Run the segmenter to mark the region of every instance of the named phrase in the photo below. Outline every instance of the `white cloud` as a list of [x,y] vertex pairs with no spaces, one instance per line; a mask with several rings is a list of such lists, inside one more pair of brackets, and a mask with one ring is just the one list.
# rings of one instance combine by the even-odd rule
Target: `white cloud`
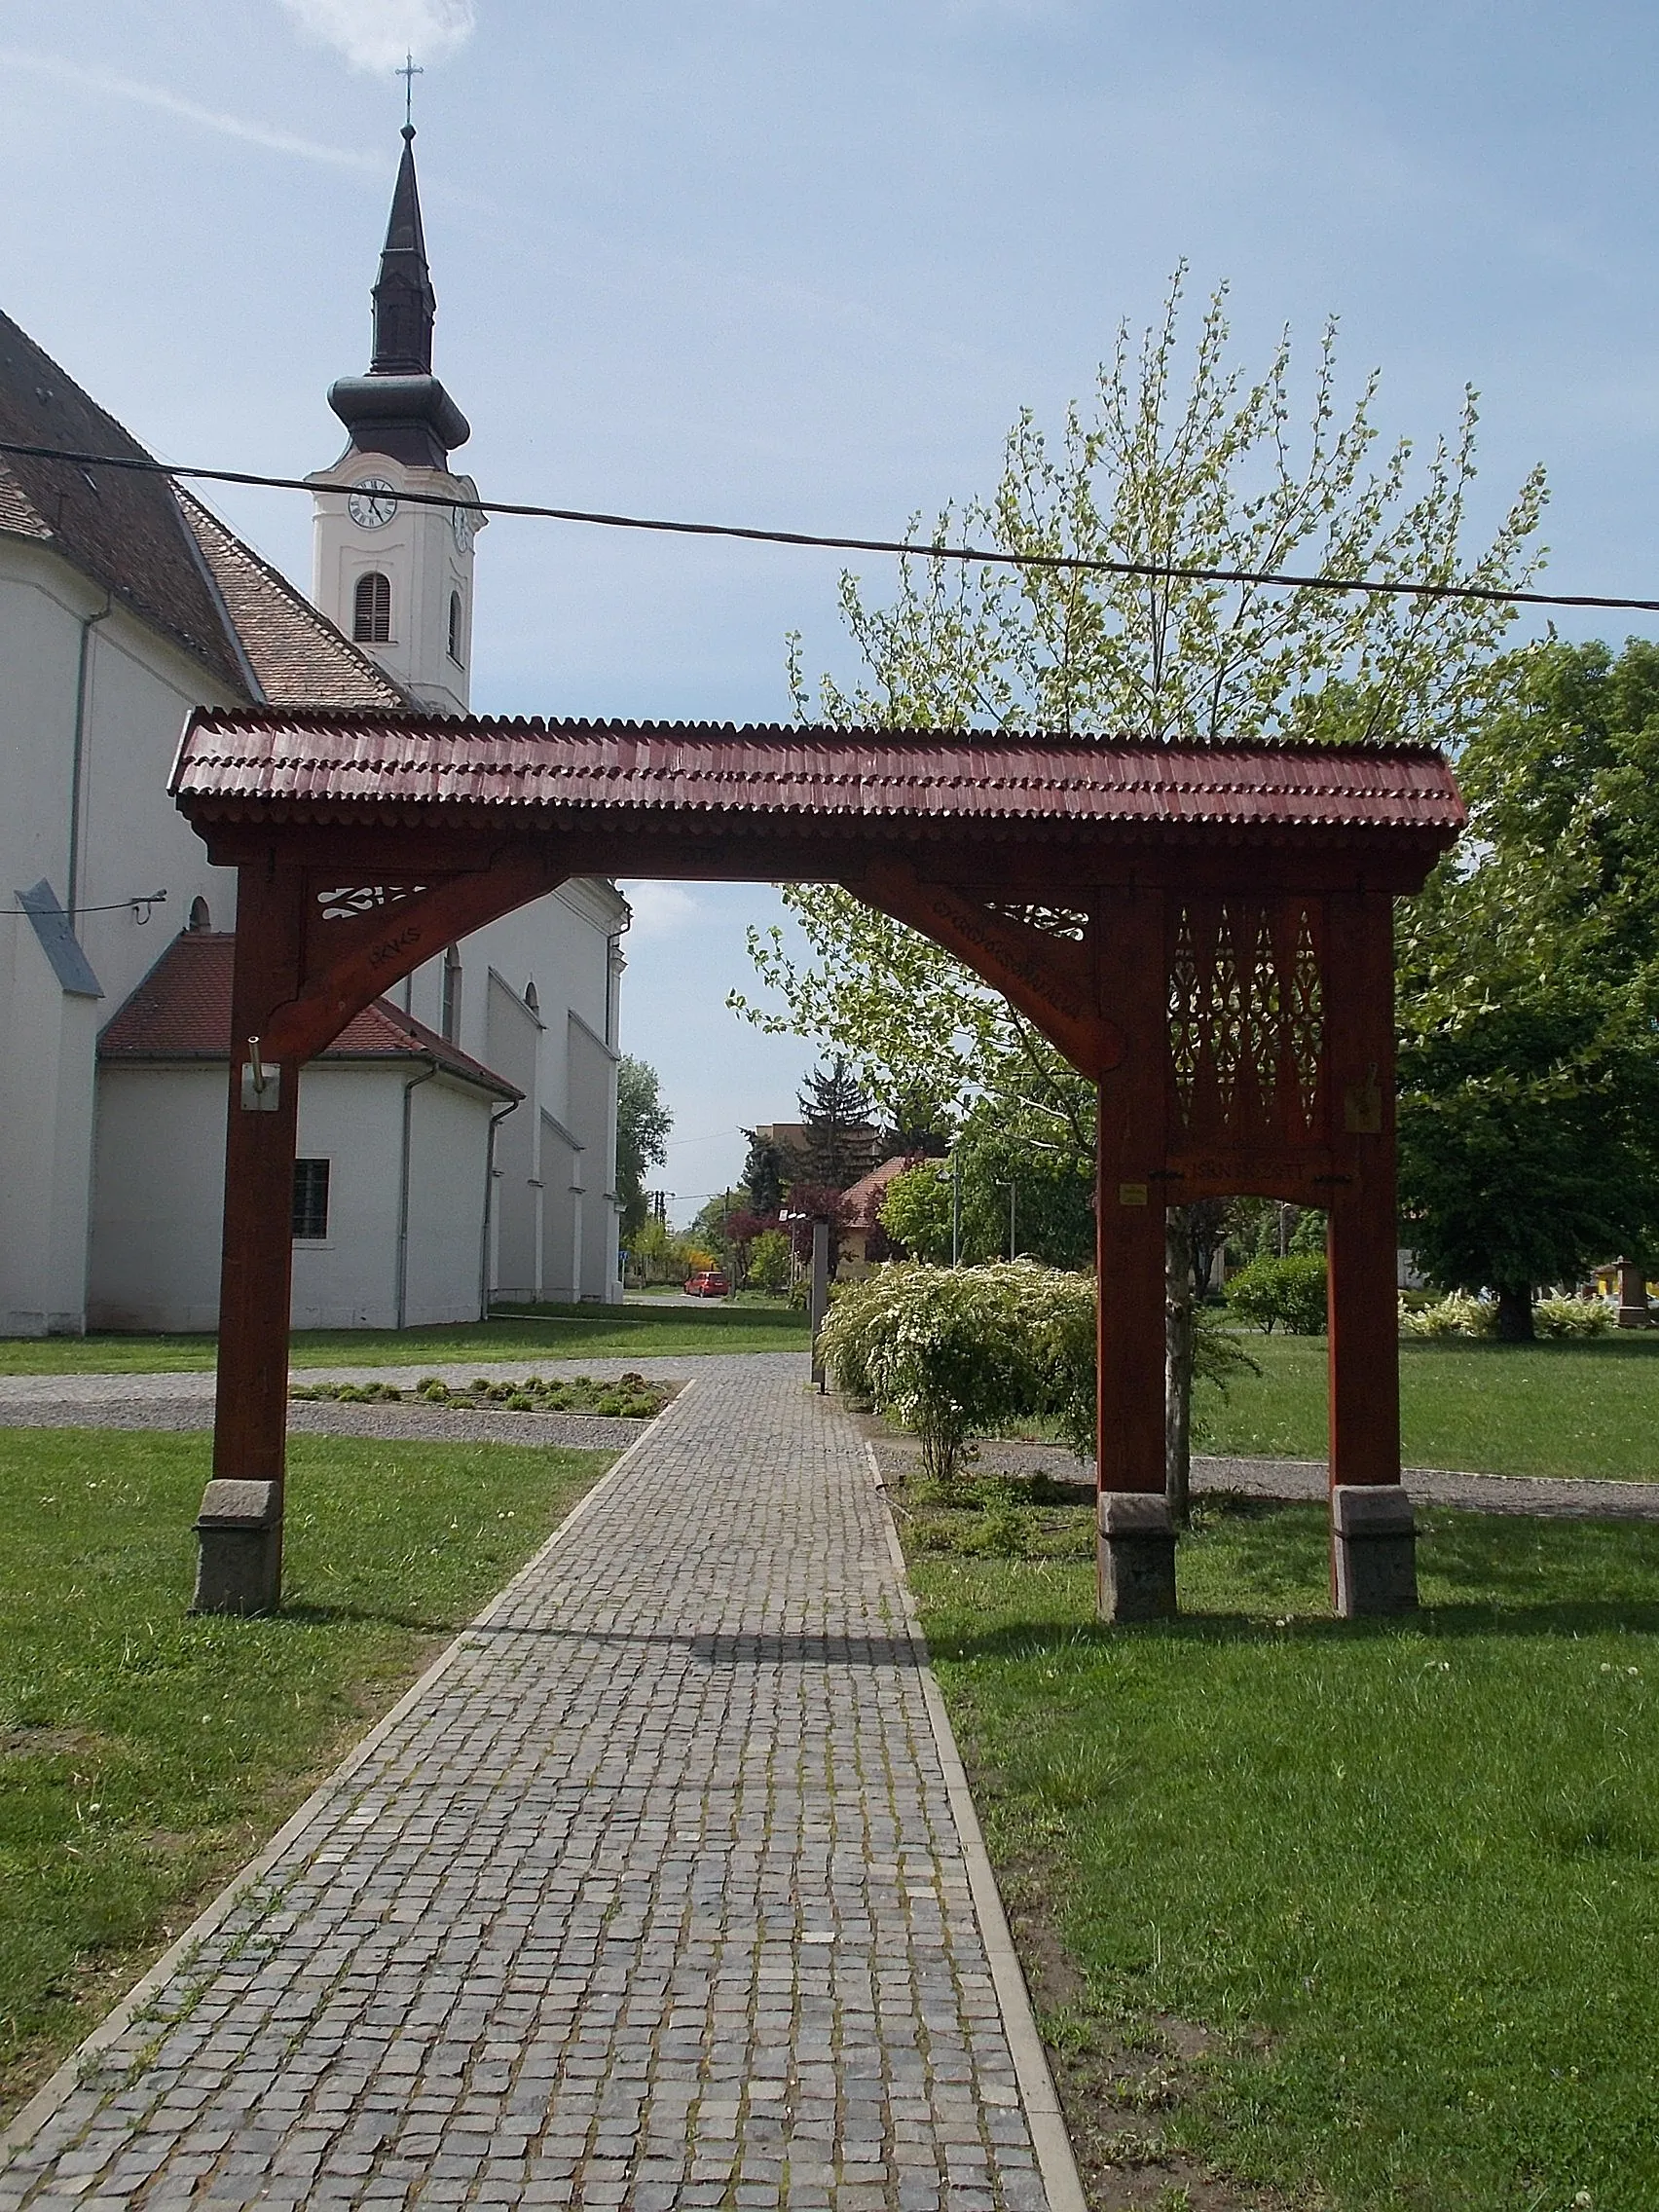
[[680,934],[698,918],[702,908],[693,894],[680,884],[670,881],[640,881],[626,884],[622,887],[633,913],[632,935],[642,940],[671,938]]
[[335,49],[354,67],[369,72],[390,71],[411,52],[417,62],[441,60],[465,43],[475,27],[475,0],[282,0],[283,7],[309,36]]
[[21,70],[86,91],[167,113],[219,134],[276,152],[325,165],[378,173],[385,167],[380,159],[317,143],[287,131],[206,107],[164,88],[85,67],[52,56],[0,48],[0,67]]

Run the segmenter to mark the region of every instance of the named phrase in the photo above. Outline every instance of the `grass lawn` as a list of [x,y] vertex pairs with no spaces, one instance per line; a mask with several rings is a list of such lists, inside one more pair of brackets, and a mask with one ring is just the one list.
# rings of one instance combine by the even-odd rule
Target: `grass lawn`
[[1351,2212],[1648,2212],[1659,2190],[1659,1527],[1530,1522],[1438,1510],[1423,1515],[1423,1613],[1404,1623],[1335,1623],[1327,1613],[1323,1514],[1300,1507],[1218,1507],[1181,1550],[1182,1621],[1109,1629],[1093,1621],[1088,1508],[1031,1509],[1007,1485],[984,1514],[918,1506],[903,1524],[917,1596],[1038,1997],[1096,2205],[1307,2205]]
[[[596,1356],[646,1359],[655,1354],[801,1350],[807,1346],[806,1316],[784,1308],[693,1308],[659,1313],[634,1307],[544,1307],[499,1309],[486,1322],[385,1330],[295,1332],[290,1356],[295,1367],[445,1364],[465,1361],[529,1361]],[[93,1335],[84,1338],[0,1339],[0,1374],[204,1371],[215,1365],[216,1340],[212,1335]]]
[[291,1440],[284,1614],[262,1622],[190,1618],[195,1516],[209,1461],[204,1435],[0,1429],[0,2112],[17,2105],[349,1747],[528,1556],[611,1460],[608,1455],[495,1446],[465,1447],[297,1437]]
[[[1400,1346],[1403,1456],[1408,1465],[1501,1473],[1659,1481],[1659,1337],[1656,1333],[1515,1346],[1483,1341],[1404,1340]],[[1197,1446],[1201,1452],[1322,1459],[1326,1451],[1325,1341],[1251,1334],[1240,1340],[1265,1370],[1260,1380],[1245,1376],[1234,1383],[1226,1403],[1205,1391],[1201,1408],[1209,1431]]]

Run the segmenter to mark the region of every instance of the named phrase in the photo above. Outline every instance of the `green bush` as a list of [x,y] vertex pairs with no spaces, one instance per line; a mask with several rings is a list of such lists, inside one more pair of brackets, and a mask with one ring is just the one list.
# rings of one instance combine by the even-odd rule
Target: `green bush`
[[1307,1253],[1278,1258],[1266,1256],[1251,1262],[1225,1285],[1229,1308],[1238,1319],[1269,1334],[1277,1325],[1290,1335],[1319,1335],[1326,1327],[1326,1262],[1321,1254]]
[[792,1253],[789,1237],[779,1230],[769,1228],[755,1237],[749,1247],[747,1281],[752,1288],[774,1294],[786,1290],[791,1284]]
[[959,1473],[969,1438],[976,1430],[993,1430],[1037,1409],[1045,1397],[1035,1332],[1025,1309],[1026,1299],[1049,1270],[1020,1262],[958,1270],[916,1264],[893,1264],[877,1269],[861,1283],[847,1285],[826,1318],[819,1342],[823,1357],[839,1387],[913,1429],[922,1442],[924,1474],[946,1485]]

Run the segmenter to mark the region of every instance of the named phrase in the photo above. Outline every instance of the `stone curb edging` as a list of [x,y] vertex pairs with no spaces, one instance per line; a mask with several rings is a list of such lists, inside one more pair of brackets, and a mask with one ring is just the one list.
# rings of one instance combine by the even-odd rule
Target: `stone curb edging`
[[474,1619],[468,1622],[404,1694],[355,1745],[252,1860],[247,1862],[43,2084],[0,2135],[0,2172],[13,2153],[27,2144],[81,2083],[88,2061],[121,2038],[139,2010],[220,1925],[331,1798],[338,1794],[413,1707],[457,1661],[476,1632],[489,1627],[519,1587],[593,1510],[625,1471],[633,1456],[696,1388],[695,1381],[686,1382],[657,1419],[642,1424],[642,1431]]
[[1088,2212],[1088,2206],[1061,2107],[1037,2026],[1024,1974],[1014,1942],[945,1705],[932,1669],[928,1645],[908,1580],[906,1565],[873,1445],[866,1440],[866,1456],[881,1506],[888,1547],[897,1574],[908,1631],[918,1658],[918,1675],[952,1813],[959,1835],[971,1894],[1004,2024],[1050,2212]]

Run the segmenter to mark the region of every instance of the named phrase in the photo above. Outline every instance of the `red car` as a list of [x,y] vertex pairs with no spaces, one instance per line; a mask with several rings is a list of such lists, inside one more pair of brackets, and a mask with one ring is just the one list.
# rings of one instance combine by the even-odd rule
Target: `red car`
[[717,1271],[711,1270],[695,1273],[686,1279],[683,1287],[684,1295],[706,1297],[722,1297],[729,1294],[730,1286],[726,1278]]

